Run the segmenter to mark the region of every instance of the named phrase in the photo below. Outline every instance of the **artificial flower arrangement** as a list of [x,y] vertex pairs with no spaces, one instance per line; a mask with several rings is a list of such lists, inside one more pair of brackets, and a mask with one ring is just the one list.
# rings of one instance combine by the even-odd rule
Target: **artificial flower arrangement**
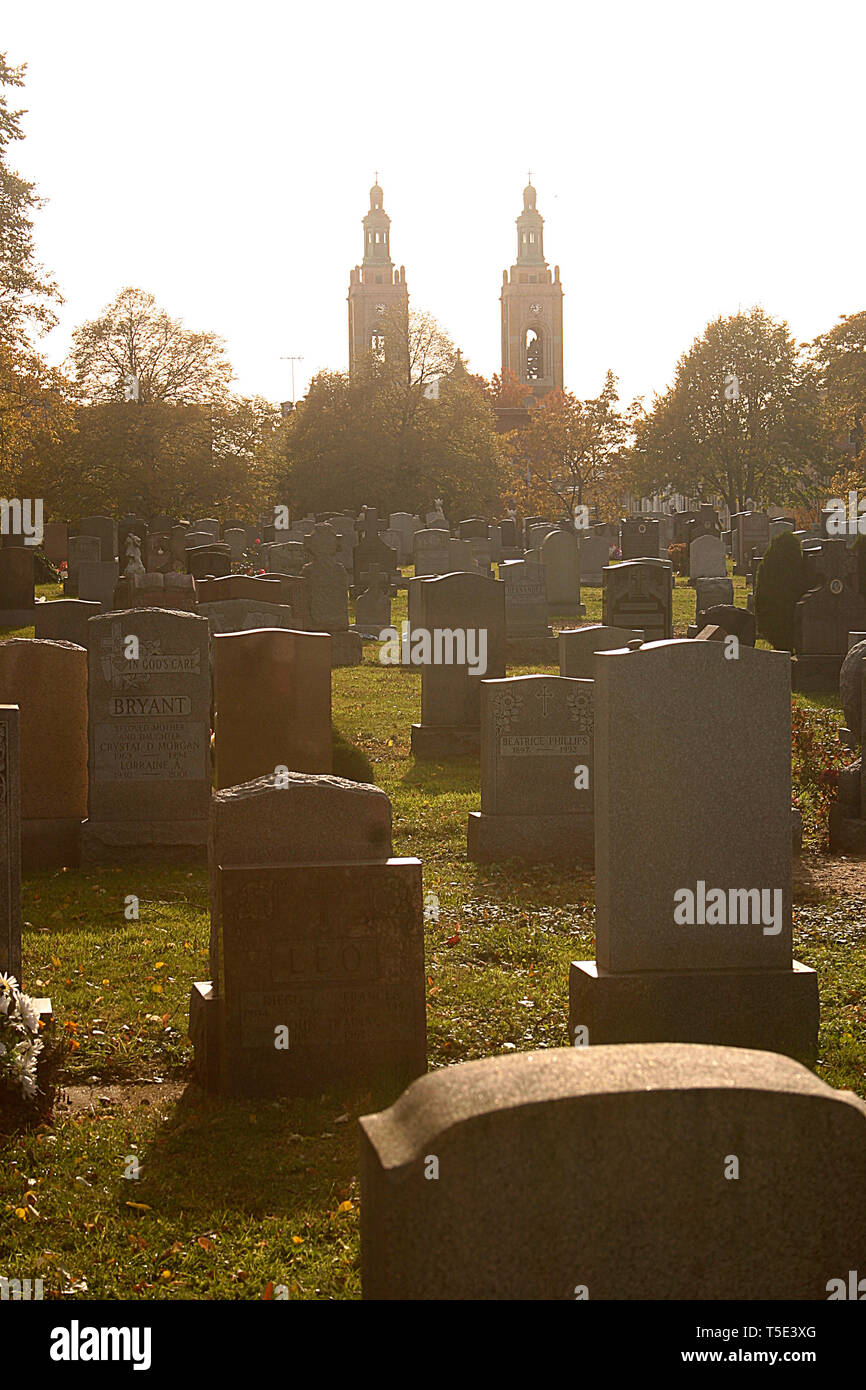
[[36,1002],[20,988],[14,976],[0,974],[0,1132],[40,1123],[50,1118],[56,1092],[59,1072],[67,1050],[60,1039],[42,1035],[43,1028]]

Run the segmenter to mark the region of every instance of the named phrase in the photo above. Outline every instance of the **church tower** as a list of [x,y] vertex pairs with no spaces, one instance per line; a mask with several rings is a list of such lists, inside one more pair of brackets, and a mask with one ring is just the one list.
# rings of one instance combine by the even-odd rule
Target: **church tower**
[[523,211],[517,219],[517,259],[509,272],[504,270],[501,296],[502,372],[510,371],[524,384],[530,387],[537,401],[551,390],[563,388],[563,354],[562,293],[559,266],[555,266],[552,276],[543,253],[543,219],[536,207],[536,191],[530,181],[523,192]]
[[364,254],[362,263],[351,271],[348,298],[349,360],[350,373],[360,367],[370,352],[380,359],[384,357],[386,347],[383,326],[386,313],[398,304],[408,313],[408,293],[404,267],[395,268],[390,257],[390,218],[383,208],[383,193],[377,179],[370,191],[370,207],[363,219],[364,235]]

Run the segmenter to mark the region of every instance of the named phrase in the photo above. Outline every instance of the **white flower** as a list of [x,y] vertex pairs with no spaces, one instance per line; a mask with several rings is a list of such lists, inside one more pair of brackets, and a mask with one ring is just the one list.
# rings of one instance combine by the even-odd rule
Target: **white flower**
[[39,1026],[39,1014],[34,1000],[29,996],[19,992],[18,999],[18,1010],[25,1025],[30,1032],[36,1034]]

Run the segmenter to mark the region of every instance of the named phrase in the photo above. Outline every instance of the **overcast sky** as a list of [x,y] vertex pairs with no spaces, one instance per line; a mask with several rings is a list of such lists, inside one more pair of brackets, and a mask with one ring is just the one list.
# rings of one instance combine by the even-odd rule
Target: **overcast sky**
[[516,219],[530,166],[545,224],[546,259],[560,265],[564,291],[565,385],[580,395],[597,394],[608,366],[618,374],[624,399],[665,388],[678,358],[711,318],[759,303],[805,340],[866,305],[865,139],[862,79],[866,8],[861,0],[652,3],[477,3],[295,3],[291,0],[154,0],[133,4],[94,0],[29,0],[4,14],[0,42],[12,64],[27,63],[25,141],[13,149],[13,161],[49,201],[37,220],[38,253],[59,280],[66,302],[46,349],[52,362],[64,359],[72,326],[94,315],[127,283],[150,290],[173,316],[225,336],[239,391],[279,400],[290,396],[288,354],[301,354],[295,392],[320,368],[346,369],[348,271],[362,258],[362,222],[375,169],[383,186],[394,260],[406,267],[411,302],[433,313],[480,373],[500,370],[499,296],[503,269],[515,260]]

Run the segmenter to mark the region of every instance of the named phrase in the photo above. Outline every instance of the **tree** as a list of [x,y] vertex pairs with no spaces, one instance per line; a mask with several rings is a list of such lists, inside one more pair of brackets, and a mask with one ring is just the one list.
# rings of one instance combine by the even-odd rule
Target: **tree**
[[[455,346],[430,315],[392,309],[383,319],[384,353],[371,353],[354,373],[320,372],[281,433],[288,502],[302,510],[358,509],[367,502],[384,510],[425,510],[438,495],[452,511],[492,508],[499,496],[501,477],[501,454],[493,410],[476,380],[469,375]],[[405,343],[405,351],[387,350],[394,342]]]
[[619,470],[629,431],[630,412],[620,412],[616,378],[610,369],[598,397],[581,400],[571,393],[558,390],[548,393],[531,412],[526,428],[512,432],[508,437],[509,457],[526,495],[521,498],[519,489],[512,484],[511,495],[515,502],[549,506],[552,500],[562,519],[573,522],[576,507],[593,504],[606,510],[617,503],[621,490]]
[[14,349],[25,348],[33,331],[45,332],[57,322],[53,304],[62,302],[57,286],[37,261],[34,248],[32,214],[44,204],[33,183],[22,178],[8,166],[9,147],[13,142],[24,138],[21,121],[24,111],[10,109],[6,88],[22,88],[26,66],[10,67],[5,54],[0,54],[0,345]]
[[721,496],[732,512],[743,510],[748,499],[764,503],[799,500],[813,492],[823,453],[816,375],[789,334],[787,324],[774,322],[758,307],[749,312],[715,320],[679,360],[673,385],[635,420],[635,442],[629,465],[631,489],[639,495],[672,488],[692,496]]
[[844,317],[827,333],[816,338],[811,346],[812,360],[819,379],[821,395],[821,414],[827,433],[828,469],[835,471],[827,489],[832,495],[846,498],[849,490],[863,491],[866,486],[866,310]]
[[226,400],[233,370],[224,355],[224,340],[209,332],[192,332],[157,306],[153,295],[127,286],[97,319],[85,323],[74,330],[72,356],[76,383],[82,399],[92,403],[127,400],[126,377],[135,376],[138,380],[137,404],[208,405]]
[[31,350],[0,343],[0,490],[4,497],[41,497],[51,506],[56,488],[57,453],[61,445],[70,438],[73,428],[72,408],[68,396],[68,385],[59,372],[49,369],[38,355]]

